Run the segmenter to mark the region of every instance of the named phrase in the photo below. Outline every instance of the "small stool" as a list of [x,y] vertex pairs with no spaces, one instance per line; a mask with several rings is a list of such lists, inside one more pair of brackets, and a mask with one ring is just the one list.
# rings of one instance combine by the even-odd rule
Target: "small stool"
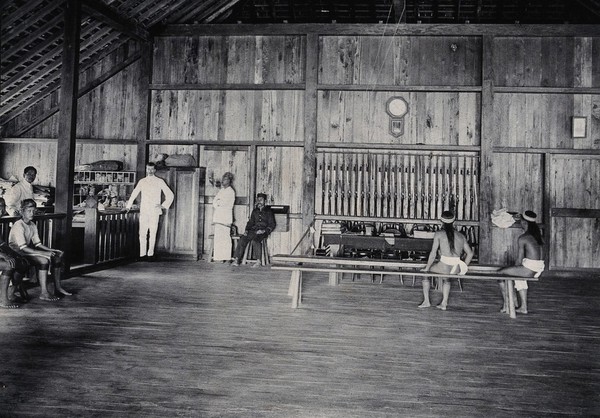
[[[270,265],[270,258],[268,250],[267,242],[266,238],[259,242],[261,243],[257,243],[254,241],[250,241],[247,246],[244,252],[243,258],[241,264],[246,264],[250,261],[259,261],[263,265]],[[260,254],[258,259],[253,257],[255,252],[254,247],[256,245],[260,245]]]

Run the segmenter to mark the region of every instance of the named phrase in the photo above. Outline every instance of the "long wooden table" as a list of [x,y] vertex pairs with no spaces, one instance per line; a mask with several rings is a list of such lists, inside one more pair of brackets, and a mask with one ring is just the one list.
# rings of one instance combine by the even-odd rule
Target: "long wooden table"
[[[302,293],[302,272],[327,272],[329,277],[329,284],[334,286],[338,284],[343,273],[374,274],[381,274],[402,276],[406,275],[411,276],[449,278],[495,281],[504,280],[509,300],[509,314],[511,318],[516,318],[513,292],[515,279],[531,281],[538,281],[538,278],[518,278],[501,275],[496,272],[501,266],[485,265],[470,265],[467,275],[441,274],[419,271],[427,265],[421,262],[392,260],[388,259],[357,259],[338,257],[314,256],[299,256],[280,254],[272,256],[271,269],[291,271],[291,278],[287,296],[292,296],[292,308],[297,308],[301,305]],[[372,270],[371,267],[379,267],[379,270]]]
[[323,245],[335,246],[339,246],[339,250],[331,251],[340,254],[345,246],[360,249],[387,250],[414,251],[428,251],[432,248],[433,239],[414,238],[404,237],[394,237],[374,236],[345,233],[340,234],[321,234]]

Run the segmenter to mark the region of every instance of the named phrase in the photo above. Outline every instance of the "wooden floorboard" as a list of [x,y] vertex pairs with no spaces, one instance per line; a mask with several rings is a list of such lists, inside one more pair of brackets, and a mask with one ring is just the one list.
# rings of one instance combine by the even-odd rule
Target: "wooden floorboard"
[[[54,304],[35,300],[17,310],[0,310],[0,416],[95,416],[286,417],[591,416],[600,414],[600,279],[593,277],[576,279],[553,276],[530,284],[530,315],[518,315],[516,321],[499,312],[500,298],[496,283],[466,282],[462,293],[453,285],[449,310],[416,309],[421,298],[420,281],[400,283],[397,277],[388,276],[382,284],[373,284],[366,275],[353,282],[347,276],[338,287],[328,286],[325,274],[305,274],[302,309],[293,310],[288,295],[288,272],[256,269],[203,262],[138,263],[68,279],[64,285],[77,293]],[[440,292],[432,292],[433,303],[442,298]]]

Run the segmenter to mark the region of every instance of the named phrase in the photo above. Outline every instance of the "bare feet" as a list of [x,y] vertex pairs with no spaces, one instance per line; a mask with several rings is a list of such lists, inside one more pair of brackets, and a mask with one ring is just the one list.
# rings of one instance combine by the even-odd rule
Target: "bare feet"
[[15,303],[7,302],[2,302],[4,303],[0,303],[0,308],[9,309],[15,309],[20,307],[21,306]]
[[67,296],[71,296],[73,294],[67,291],[63,288],[59,288],[55,290],[63,295]]
[[518,308],[520,309],[516,309],[516,312],[523,314],[527,314],[528,312],[527,310],[523,308]]
[[447,309],[447,305],[439,304],[435,307],[444,311]]
[[51,295],[47,293],[45,294],[41,294],[39,298],[42,300],[47,301],[55,301],[59,300],[59,298],[55,296]]
[[505,306],[503,306],[500,311],[500,313],[507,313],[508,311],[507,307]]
[[431,306],[432,305],[428,302],[424,302],[419,305],[418,304],[418,308],[426,308]]

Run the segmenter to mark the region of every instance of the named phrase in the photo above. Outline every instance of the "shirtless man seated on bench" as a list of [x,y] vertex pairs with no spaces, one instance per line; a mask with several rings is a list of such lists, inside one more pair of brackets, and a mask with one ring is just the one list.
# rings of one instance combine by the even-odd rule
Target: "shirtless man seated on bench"
[[[464,235],[454,229],[454,222],[455,218],[453,213],[449,211],[443,211],[441,219],[442,225],[442,229],[435,233],[431,251],[425,268],[420,271],[444,274],[466,274],[468,266],[472,259],[474,254]],[[442,278],[442,291],[443,297],[441,303],[436,306],[445,311],[447,307],[451,284],[448,278]],[[429,278],[423,278],[422,283],[424,300],[419,306],[419,308],[431,307],[429,293],[431,284]],[[441,255],[440,261],[434,263],[439,248]],[[465,261],[461,261],[462,252],[466,253]]]
[[[501,269],[498,273],[516,277],[533,277],[538,278],[545,268],[543,257],[543,242],[539,228],[536,222],[537,216],[535,212],[531,211],[525,211],[521,217],[521,226],[526,232],[518,237],[518,250],[517,265]],[[528,314],[527,301],[527,295],[528,285],[526,280],[514,280],[514,285],[521,300],[520,307],[515,311],[524,314]],[[503,305],[501,312],[505,313],[508,312],[508,302],[507,291],[503,281],[499,281],[499,285],[503,296]]]

